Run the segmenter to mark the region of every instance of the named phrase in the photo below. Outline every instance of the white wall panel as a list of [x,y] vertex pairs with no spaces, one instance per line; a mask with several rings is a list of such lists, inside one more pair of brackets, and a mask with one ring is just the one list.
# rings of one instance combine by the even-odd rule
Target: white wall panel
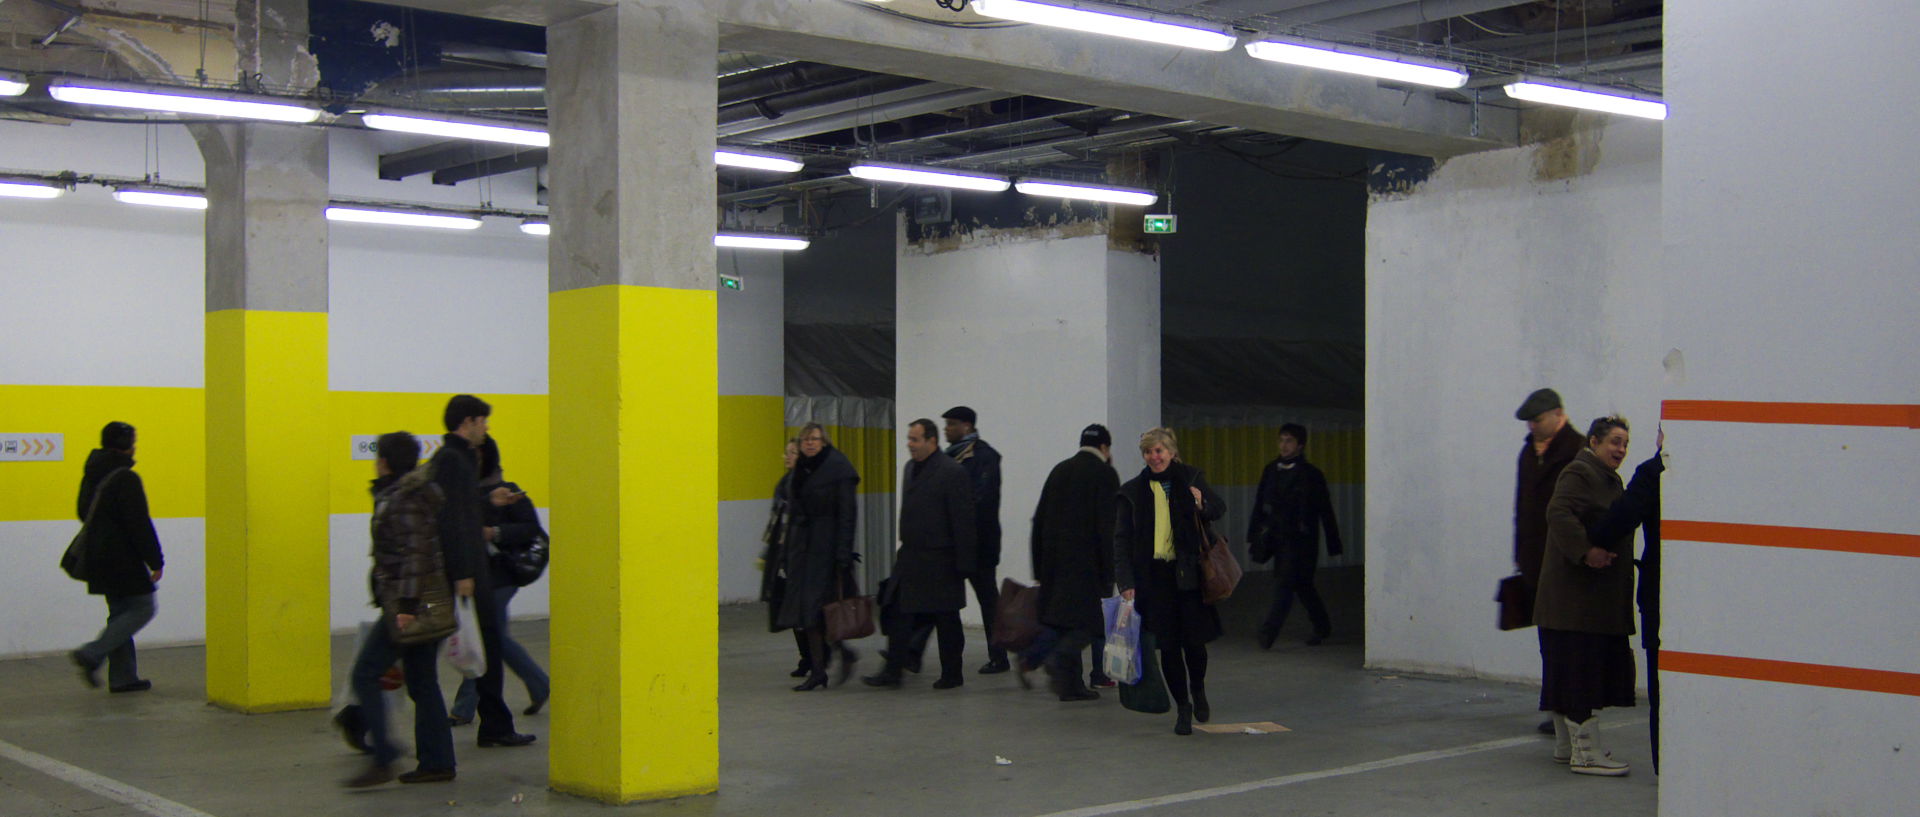
[[[85,584],[68,579],[56,566],[80,524],[76,521],[49,521],[0,522],[0,542],[5,543],[13,569],[0,572],[0,653],[0,658],[69,651],[94,638],[107,618],[104,597],[87,595]],[[205,632],[204,533],[203,519],[155,519],[166,565],[155,596],[158,609],[155,619],[135,638],[138,647],[150,647],[203,641]]]

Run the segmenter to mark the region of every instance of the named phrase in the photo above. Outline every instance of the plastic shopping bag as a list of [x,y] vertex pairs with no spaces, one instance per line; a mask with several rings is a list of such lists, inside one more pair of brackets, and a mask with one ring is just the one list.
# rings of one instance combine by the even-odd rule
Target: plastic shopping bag
[[1102,671],[1110,678],[1122,684],[1134,684],[1140,681],[1143,669],[1139,651],[1140,623],[1132,602],[1118,597],[1103,599],[1106,629]]
[[466,678],[477,678],[484,674],[486,666],[485,650],[471,596],[461,596],[456,601],[455,610],[458,627],[455,633],[444,640],[442,657]]

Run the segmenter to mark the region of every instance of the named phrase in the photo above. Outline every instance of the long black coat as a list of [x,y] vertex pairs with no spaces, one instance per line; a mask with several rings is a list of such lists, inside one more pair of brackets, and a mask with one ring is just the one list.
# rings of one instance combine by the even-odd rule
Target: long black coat
[[1031,545],[1033,574],[1039,585],[1039,621],[1054,628],[1099,633],[1105,625],[1100,600],[1110,594],[1113,581],[1113,557],[1112,544],[1119,480],[1112,466],[1098,455],[1085,449],[1055,466],[1046,478],[1033,519]]
[[1275,555],[1301,549],[1311,551],[1317,556],[1320,532],[1324,528],[1328,555],[1341,555],[1343,547],[1331,501],[1329,488],[1324,473],[1301,456],[1290,469],[1283,469],[1281,460],[1277,457],[1265,466],[1255,496],[1255,505],[1249,521],[1248,538],[1252,562],[1264,562]]
[[965,469],[971,486],[974,511],[974,527],[978,542],[977,563],[980,570],[990,570],[999,564],[1002,547],[1002,529],[1000,521],[1002,478],[1001,472],[1002,458],[999,452],[976,435],[948,448],[945,453]]
[[1529,586],[1538,590],[1547,535],[1547,508],[1562,470],[1586,447],[1585,437],[1568,422],[1550,441],[1544,454],[1536,455],[1530,435],[1524,441],[1518,457],[1514,522],[1514,561]]
[[449,580],[475,579],[476,587],[474,597],[476,606],[484,611],[491,602],[491,573],[488,567],[487,545],[482,534],[486,499],[478,484],[478,462],[476,450],[467,440],[453,433],[443,435],[443,444],[429,460],[436,481],[441,487],[445,500],[439,513],[440,541]]
[[77,498],[77,515],[84,521],[102,480],[117,469],[129,469],[112,478],[101,498],[88,534],[86,565],[88,593],[96,595],[123,596],[145,595],[155,592],[150,573],[163,567],[164,561],[160,543],[152,523],[142,480],[132,469],[132,456],[104,449],[95,449],[86,462]]
[[786,586],[774,624],[781,628],[805,628],[819,626],[821,607],[840,597],[840,573],[853,562],[856,526],[858,519],[856,490],[860,477],[847,457],[830,445],[818,455],[800,460],[793,475],[792,520],[784,555]]
[[[1213,606],[1200,604],[1201,577],[1199,563],[1203,545],[1197,520],[1216,521],[1226,513],[1226,504],[1207,482],[1201,469],[1176,461],[1169,465],[1166,474],[1174,482],[1168,498],[1175,551],[1176,590],[1171,594],[1157,593],[1150,578],[1153,559],[1154,504],[1149,483],[1157,478],[1146,468],[1120,488],[1114,537],[1116,582],[1121,590],[1136,590],[1135,603],[1143,618],[1143,626],[1155,635],[1162,647],[1182,643],[1205,643],[1220,635],[1219,615]],[[1198,487],[1204,498],[1204,510],[1196,508],[1189,487]]]
[[898,520],[901,542],[892,572],[899,612],[907,614],[953,612],[966,607],[965,578],[979,567],[979,541],[975,528],[975,508],[972,485],[964,468],[945,454],[935,450],[923,463],[908,462],[901,485],[902,499]]

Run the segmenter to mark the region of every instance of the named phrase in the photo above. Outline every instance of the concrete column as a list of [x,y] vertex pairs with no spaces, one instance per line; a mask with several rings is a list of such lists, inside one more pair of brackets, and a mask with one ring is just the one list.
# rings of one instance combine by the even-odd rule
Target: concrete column
[[323,212],[328,198],[327,134],[319,129],[274,125],[232,124],[196,127],[206,165],[209,206],[206,218],[207,626],[208,697],[218,705],[250,713],[322,706],[329,700],[328,553],[328,470],[322,433],[327,426],[328,234]]
[[[1030,579],[1029,528],[1033,508],[1049,469],[1076,450],[1078,432],[1089,423],[1102,422],[1112,429],[1116,467],[1126,476],[1141,467],[1132,442],[1160,419],[1160,278],[1157,258],[1110,247],[1104,225],[1076,225],[1075,236],[1039,229],[982,232],[960,247],[901,244],[897,270],[897,424],[902,447],[908,423],[920,416],[936,420],[950,406],[967,405],[978,411],[980,434],[1003,454],[1001,576]],[[972,604],[965,614],[977,621],[979,610]]]
[[554,536],[572,545],[551,567],[554,696],[549,780],[560,791],[617,803],[713,792],[718,780],[716,536],[718,491],[717,322],[712,161],[718,24],[705,4],[657,0],[633,0],[549,28],[553,231],[550,249],[550,395]]

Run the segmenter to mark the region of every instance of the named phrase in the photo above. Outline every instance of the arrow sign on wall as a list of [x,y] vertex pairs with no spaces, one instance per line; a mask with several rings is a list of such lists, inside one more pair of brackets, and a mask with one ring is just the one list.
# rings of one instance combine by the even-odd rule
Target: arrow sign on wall
[[64,461],[64,435],[57,433],[27,434],[12,433],[0,433],[0,462],[43,461]]

